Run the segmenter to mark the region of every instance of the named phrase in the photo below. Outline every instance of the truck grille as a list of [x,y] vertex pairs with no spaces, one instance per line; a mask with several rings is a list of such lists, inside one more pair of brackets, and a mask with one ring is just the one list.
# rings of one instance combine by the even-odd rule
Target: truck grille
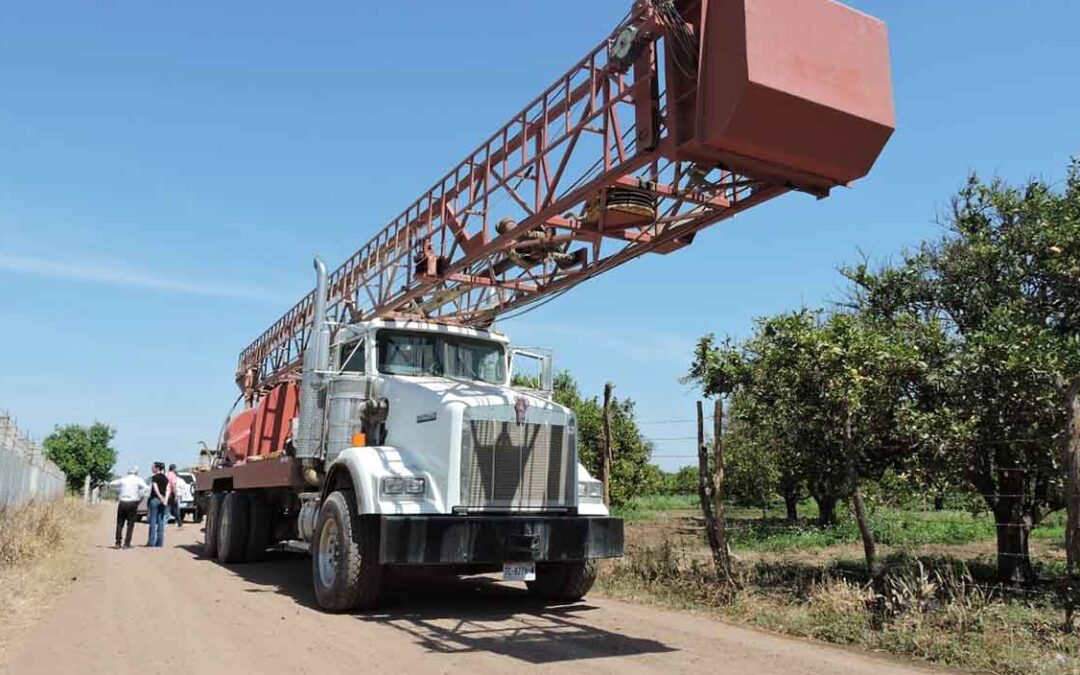
[[514,422],[494,419],[468,419],[463,420],[461,493],[463,506],[485,508],[538,509],[573,505],[576,486],[576,460],[564,425],[533,423],[518,424]]

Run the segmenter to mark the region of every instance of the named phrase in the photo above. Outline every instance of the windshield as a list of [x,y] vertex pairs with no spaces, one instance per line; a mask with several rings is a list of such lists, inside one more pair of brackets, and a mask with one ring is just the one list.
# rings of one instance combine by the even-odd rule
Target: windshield
[[383,373],[401,375],[425,375],[463,378],[502,385],[505,381],[505,356],[503,346],[495,342],[436,333],[395,331],[382,330],[378,334],[378,370]]

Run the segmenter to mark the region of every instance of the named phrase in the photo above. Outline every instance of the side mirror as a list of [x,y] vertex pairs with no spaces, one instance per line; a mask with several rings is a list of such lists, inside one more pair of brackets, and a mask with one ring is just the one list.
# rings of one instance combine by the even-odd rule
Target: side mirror
[[534,390],[550,395],[553,391],[553,353],[550,349],[530,347],[512,347],[510,351],[510,372],[512,385]]

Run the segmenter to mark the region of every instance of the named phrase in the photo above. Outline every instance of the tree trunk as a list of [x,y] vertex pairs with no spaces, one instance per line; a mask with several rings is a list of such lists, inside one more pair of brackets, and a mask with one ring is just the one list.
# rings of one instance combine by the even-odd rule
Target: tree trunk
[[876,542],[868,521],[859,484],[859,474],[852,447],[852,427],[850,410],[845,418],[844,440],[844,452],[847,464],[850,483],[852,487],[852,501],[858,526],[863,544],[868,574],[873,584],[875,591],[880,595],[882,591],[876,561]]
[[1067,570],[1070,577],[1075,578],[1080,572],[1080,376],[1071,382],[1065,393],[1066,409],[1069,415],[1069,423],[1063,463],[1066,481],[1066,503],[1067,519],[1065,537],[1065,543],[1067,559]]
[[1029,537],[1031,526],[1031,518],[1023,512],[1022,498],[1007,496],[999,496],[997,506],[994,511],[997,539],[997,569],[999,579],[1003,582],[1015,584],[1023,584],[1033,580],[1034,575],[1029,556]]
[[788,524],[796,524],[798,520],[798,513],[797,509],[799,498],[799,481],[793,476],[789,474],[782,477],[780,481],[780,491],[785,504],[786,516]]
[[602,437],[601,476],[604,504],[610,505],[610,490],[612,458],[611,413],[611,403],[613,386],[612,382],[606,382],[604,389],[603,413],[602,426]]
[[933,507],[935,511],[943,511],[945,507],[945,496],[943,492],[937,492],[934,497]]
[[798,504],[798,495],[785,494],[783,497],[785,503],[786,517],[787,522],[791,524],[797,524],[798,520],[798,512],[797,508]]
[[864,554],[870,579],[877,581],[878,577],[878,570],[876,562],[876,542],[868,521],[860,489],[856,483],[852,497],[854,510],[864,549]]
[[813,497],[817,504],[819,513],[818,522],[819,526],[830,526],[837,524],[836,512],[836,508],[837,497],[833,495],[824,495],[814,494]]

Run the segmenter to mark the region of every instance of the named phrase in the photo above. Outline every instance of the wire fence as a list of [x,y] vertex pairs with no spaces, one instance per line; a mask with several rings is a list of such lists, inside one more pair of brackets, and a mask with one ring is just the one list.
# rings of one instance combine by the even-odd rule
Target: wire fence
[[66,477],[59,467],[45,457],[43,448],[26,434],[20,432],[15,422],[6,412],[0,411],[0,508],[18,506],[32,499],[52,499],[61,497],[65,494]]

